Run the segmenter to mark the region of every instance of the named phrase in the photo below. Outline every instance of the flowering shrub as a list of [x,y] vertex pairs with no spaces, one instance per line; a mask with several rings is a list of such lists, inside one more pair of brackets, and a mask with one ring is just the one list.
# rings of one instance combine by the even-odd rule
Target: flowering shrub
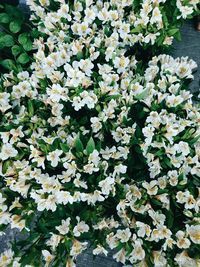
[[[199,266],[200,225],[199,218],[200,192],[199,188],[200,164],[200,115],[198,107],[192,105],[192,96],[187,90],[189,80],[193,78],[192,72],[197,65],[187,58],[175,59],[166,55],[154,56],[147,67],[142,67],[133,53],[128,50],[135,43],[152,43],[151,38],[146,38],[153,30],[154,41],[158,43],[161,31],[165,39],[167,35],[165,12],[169,6],[163,1],[144,1],[141,8],[139,1],[135,1],[132,9],[132,1],[95,1],[69,1],[69,5],[61,1],[28,1],[33,12],[32,18],[42,36],[34,41],[35,51],[31,71],[22,71],[17,74],[11,72],[2,77],[0,89],[0,195],[1,211],[0,216],[1,232],[8,225],[28,234],[24,239],[14,242],[11,249],[4,252],[0,257],[0,266],[75,266],[76,257],[89,246],[93,246],[93,255],[107,254],[109,248],[116,250],[114,258],[119,262],[133,266]],[[175,16],[175,20],[193,13],[198,1],[191,1],[183,8],[182,1],[173,1]],[[149,27],[142,27],[141,18],[145,18],[144,14],[149,14]]]

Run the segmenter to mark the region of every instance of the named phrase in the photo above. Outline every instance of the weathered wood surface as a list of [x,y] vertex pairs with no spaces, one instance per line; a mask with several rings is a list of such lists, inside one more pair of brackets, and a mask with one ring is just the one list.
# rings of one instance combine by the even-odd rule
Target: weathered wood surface
[[200,83],[199,85],[200,79],[200,32],[195,31],[194,26],[194,21],[189,21],[183,26],[182,31],[182,41],[180,42],[174,42],[173,50],[172,55],[175,57],[187,56],[192,59],[195,60],[198,65],[197,71],[196,71],[194,79],[190,86],[192,92],[200,90]]
[[[182,29],[182,42],[174,42],[174,48],[172,54],[174,57],[187,56],[193,59],[198,63],[199,67],[195,74],[195,78],[191,85],[191,91],[199,91],[200,85],[199,87],[200,73],[200,32],[196,32],[194,29],[194,24],[191,20],[184,25]],[[112,258],[112,254],[107,257],[103,256],[98,256],[94,261],[92,254],[90,250],[89,250],[82,255],[78,257],[77,267],[118,267],[122,265],[116,263]],[[0,252],[4,250],[8,246],[8,241],[12,239],[16,234],[16,232],[8,231],[5,237],[0,237]],[[21,0],[20,3],[24,6],[26,0]]]

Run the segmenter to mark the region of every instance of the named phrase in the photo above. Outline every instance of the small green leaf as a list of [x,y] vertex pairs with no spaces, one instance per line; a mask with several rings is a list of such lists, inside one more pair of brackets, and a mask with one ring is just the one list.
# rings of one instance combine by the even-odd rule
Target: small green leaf
[[32,48],[32,43],[29,39],[24,45],[23,43],[23,48],[27,51],[31,51],[33,47]]
[[30,116],[33,116],[34,114],[34,109],[33,102],[30,100],[28,100],[28,112]]
[[131,33],[140,33],[142,31],[142,27],[140,26],[138,26],[134,28],[131,30]]
[[84,148],[83,144],[79,136],[78,136],[75,142],[75,147],[77,152],[83,152]]
[[86,148],[87,154],[90,154],[94,151],[95,147],[95,143],[92,137],[91,137],[88,142]]
[[[14,19],[23,20],[24,18],[24,16],[21,10],[15,6],[11,4],[9,5],[6,4],[5,6],[5,10],[7,14],[8,14],[12,21]],[[16,2],[16,0],[13,0],[13,2]]]
[[181,34],[179,30],[174,36],[175,37],[177,41],[181,41]]
[[9,59],[5,59],[5,60],[0,61],[0,65],[9,70],[11,70],[15,69],[15,64],[13,60]]
[[83,52],[81,51],[82,52],[78,52],[77,55],[77,59],[80,60],[83,58]]
[[179,33],[179,29],[177,28],[172,28],[174,29],[170,29],[168,32],[169,37],[170,36],[174,36],[178,31]]
[[17,62],[19,62],[21,64],[25,64],[29,62],[30,60],[30,58],[27,53],[23,53],[17,58]]
[[8,15],[5,13],[1,13],[0,16],[0,23],[5,23],[3,24],[9,23],[10,19]]
[[8,34],[4,35],[0,37],[0,42],[3,47],[10,47],[14,45],[14,40],[12,36]]
[[143,92],[135,96],[135,97],[137,100],[141,100],[145,99],[148,95],[149,91],[148,89],[145,89]]
[[10,166],[11,166],[11,161],[7,160],[8,161],[3,162],[2,171],[3,174],[5,174]]
[[171,210],[167,210],[166,212],[167,220],[167,225],[169,229],[171,229],[173,225],[174,221],[174,215],[172,211]]
[[10,49],[12,50],[12,54],[15,56],[17,56],[21,51],[22,50],[20,46],[16,45],[15,45]]
[[10,21],[9,28],[11,32],[16,33],[20,31],[21,29],[21,23],[17,21],[12,21],[11,23]]
[[18,40],[20,44],[25,45],[29,40],[27,33],[23,33],[19,35]]
[[60,143],[60,146],[63,152],[65,153],[69,152],[69,146],[66,144]]

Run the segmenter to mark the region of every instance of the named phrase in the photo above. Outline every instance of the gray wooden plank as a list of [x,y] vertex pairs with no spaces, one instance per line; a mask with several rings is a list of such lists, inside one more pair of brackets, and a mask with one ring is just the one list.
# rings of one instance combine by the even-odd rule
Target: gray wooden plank
[[197,32],[194,28],[194,21],[190,20],[192,21],[187,21],[184,25],[181,30],[182,37],[182,41],[180,42],[176,41],[174,42],[172,55],[175,57],[187,56],[192,59],[195,60],[198,65],[198,68],[194,76],[194,80],[190,85],[191,90],[192,92],[197,91],[199,91],[200,85],[199,86],[200,76],[200,32]]

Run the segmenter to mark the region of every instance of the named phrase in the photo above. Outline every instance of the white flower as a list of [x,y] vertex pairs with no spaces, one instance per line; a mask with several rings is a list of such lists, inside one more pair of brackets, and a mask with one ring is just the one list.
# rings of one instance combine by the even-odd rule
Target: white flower
[[69,229],[71,218],[69,218],[65,220],[60,221],[63,223],[59,226],[56,226],[56,228],[59,232],[59,234],[64,235],[66,235],[69,231]]
[[111,190],[113,189],[113,186],[115,182],[115,179],[111,177],[107,177],[107,178],[99,182],[99,187],[101,187],[101,190],[104,195],[109,195]]
[[87,248],[88,242],[79,242],[78,240],[74,240],[73,245],[70,251],[70,255],[72,256],[76,256],[75,257],[81,253],[81,252]]
[[137,231],[137,235],[140,237],[144,237],[146,234],[149,238],[151,231],[151,229],[149,225],[148,224],[144,224],[143,222],[138,221],[137,220],[136,225],[139,229]]
[[102,125],[99,118],[97,117],[93,117],[91,118],[90,119],[91,123],[91,127],[92,127],[94,133],[97,133],[100,129],[101,131]]
[[162,21],[162,15],[159,8],[157,7],[156,6],[153,10],[151,20],[150,18],[150,23],[153,23],[151,24],[156,23],[161,23]]
[[45,266],[49,266],[49,265],[53,260],[55,257],[55,256],[51,254],[48,250],[42,250],[42,254],[46,263]]
[[108,255],[108,251],[102,246],[100,245],[96,245],[98,246],[94,249],[93,250],[93,255],[105,254],[103,255],[107,256]]
[[83,79],[84,79],[85,76],[83,72],[79,70],[78,66],[78,62],[73,62],[72,67],[70,64],[66,63],[64,66],[64,70],[66,71],[67,75],[68,79],[67,77],[66,85],[70,87],[77,87],[81,84]]
[[8,143],[7,144],[3,144],[1,148],[0,156],[0,160],[2,160],[3,161],[9,159],[7,158],[12,158],[17,156],[18,152],[12,145],[13,144]]
[[14,252],[10,249],[9,249],[5,251],[1,254],[0,255],[0,266],[3,267],[4,267],[8,266],[11,262],[13,258],[14,254]]
[[157,184],[158,184],[156,180],[151,181],[150,183],[146,182],[143,182],[142,184],[145,189],[146,189],[148,194],[151,195],[156,195],[158,191],[158,189]]
[[164,253],[161,251],[153,251],[153,255],[154,265],[156,267],[165,267],[167,265],[167,261],[165,257],[165,253]]
[[54,252],[55,250],[58,246],[61,241],[62,237],[62,236],[52,233],[51,234],[50,240],[49,238],[46,243],[46,245],[51,247]]
[[194,225],[190,226],[187,226],[187,232],[189,236],[193,243],[198,244],[200,244],[200,225]]
[[79,63],[79,65],[81,69],[86,75],[90,77],[92,73],[92,69],[94,68],[94,64],[90,61],[92,60],[87,59],[83,60],[82,58]]
[[167,176],[169,180],[170,185],[172,186],[176,186],[178,183],[178,176],[179,176],[177,171],[175,170],[171,171],[170,170],[167,174]]
[[72,204],[74,202],[74,198],[73,197],[70,193],[70,192],[65,191],[61,190],[62,191],[56,191],[55,193],[56,199],[56,203],[65,205],[69,203]]
[[139,241],[135,241],[134,248],[132,252],[131,251],[131,256],[130,260],[132,264],[133,263],[139,260],[140,261],[144,259],[145,257],[145,253],[144,249],[143,249],[140,241],[138,240]]
[[116,237],[121,241],[119,242],[124,243],[128,242],[132,234],[131,233],[130,229],[128,228],[127,228],[123,230],[117,230]]
[[69,258],[68,259],[66,265],[66,267],[76,267],[76,264],[73,259]]
[[11,105],[9,103],[10,94],[6,92],[2,92],[1,94],[0,92],[0,110],[2,113],[6,112],[10,107],[11,109]]
[[89,231],[89,227],[84,221],[80,221],[80,217],[77,216],[76,218],[78,222],[76,226],[74,227],[73,232],[74,236],[79,237],[81,234]]
[[95,20],[96,14],[94,10],[90,8],[86,8],[84,12],[85,14],[85,21],[90,24],[91,23]]
[[121,57],[117,57],[113,60],[114,66],[117,70],[117,71],[119,74],[124,72],[125,71],[127,67],[130,62],[130,61],[127,57],[123,56]]
[[115,254],[114,254],[113,258],[116,259],[117,262],[121,262],[121,263],[125,264],[126,258],[126,250],[125,249],[121,249],[120,251]]
[[125,174],[127,170],[127,166],[123,165],[124,164],[120,164],[114,167],[114,169],[113,178],[117,173],[117,175],[120,174]]
[[160,213],[157,211],[156,212],[152,210],[149,210],[148,212],[149,216],[153,219],[153,223],[154,225],[158,225],[162,224],[163,225],[165,221],[166,217],[164,214]]
[[82,100],[80,96],[76,96],[73,98],[73,102],[72,105],[76,111],[78,111],[84,106],[84,102]]
[[96,149],[91,153],[90,154],[88,158],[88,162],[90,163],[93,163],[96,168],[98,166],[100,161],[99,153]]
[[178,239],[176,243],[178,247],[182,249],[186,249],[189,248],[191,243],[189,239],[187,238],[186,237],[184,232],[182,231],[178,231],[176,234],[177,239]]
[[51,166],[54,167],[56,167],[58,164],[60,160],[60,156],[61,156],[63,152],[64,151],[60,150],[57,149],[53,151],[48,153],[47,158],[47,160],[51,162]]
[[176,255],[175,260],[176,263],[177,261],[178,265],[178,266],[183,267],[198,267],[199,264],[198,263],[196,264],[194,259],[190,258],[188,255],[187,251],[185,250],[181,253]]
[[191,6],[186,5],[182,5],[182,1],[181,0],[177,0],[176,5],[180,12],[181,12],[181,16],[185,19],[190,15],[193,13],[193,7]]

